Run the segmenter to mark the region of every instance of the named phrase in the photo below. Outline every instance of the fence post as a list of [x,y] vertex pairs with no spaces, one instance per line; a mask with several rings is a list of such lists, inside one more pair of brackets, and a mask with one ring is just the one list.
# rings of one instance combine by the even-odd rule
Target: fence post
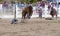
[[16,3],[15,6],[14,18],[16,18]]

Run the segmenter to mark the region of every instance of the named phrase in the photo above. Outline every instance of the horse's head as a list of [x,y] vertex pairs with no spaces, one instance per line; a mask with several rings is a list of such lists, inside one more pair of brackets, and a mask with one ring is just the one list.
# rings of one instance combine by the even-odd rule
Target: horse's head
[[34,8],[31,6],[27,6],[26,8],[27,12],[29,12],[34,11],[32,9]]

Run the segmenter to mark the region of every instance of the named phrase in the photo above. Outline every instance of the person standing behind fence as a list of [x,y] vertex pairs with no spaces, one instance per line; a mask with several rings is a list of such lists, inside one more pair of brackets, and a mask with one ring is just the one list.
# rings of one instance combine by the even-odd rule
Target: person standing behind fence
[[8,5],[6,1],[2,4],[3,12],[4,16],[5,15],[5,11],[6,13],[8,9]]
[[36,7],[36,13],[40,12],[38,11],[40,6],[40,2],[37,2]]
[[41,5],[39,5],[43,8],[45,8],[45,1],[41,1]]
[[42,7],[40,7],[39,13],[39,17],[42,18]]
[[51,9],[51,4],[52,3],[48,2],[48,15],[50,13]]
[[41,5],[40,2],[37,2],[36,8],[36,12],[39,13],[39,17],[42,18],[42,7],[39,5]]

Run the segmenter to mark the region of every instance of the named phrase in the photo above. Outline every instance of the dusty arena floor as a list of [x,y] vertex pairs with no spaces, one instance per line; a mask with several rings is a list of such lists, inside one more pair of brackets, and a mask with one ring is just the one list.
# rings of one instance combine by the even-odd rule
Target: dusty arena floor
[[39,19],[36,18],[32,19],[34,18],[28,20],[28,18],[27,20],[26,18],[25,23],[21,23],[20,21],[22,20],[20,18],[17,24],[9,24],[11,23],[11,19],[0,19],[0,36],[60,36],[60,19],[59,17],[56,21],[56,19],[52,20],[48,20],[37,18]]

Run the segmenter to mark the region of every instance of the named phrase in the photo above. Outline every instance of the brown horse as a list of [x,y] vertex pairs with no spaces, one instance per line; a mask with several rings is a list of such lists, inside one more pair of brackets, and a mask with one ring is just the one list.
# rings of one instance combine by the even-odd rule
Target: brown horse
[[55,9],[52,7],[51,6],[51,10],[50,14],[52,17],[53,19],[54,17],[55,15],[57,19],[57,14]]
[[32,16],[33,11],[33,7],[31,6],[27,6],[22,12],[22,19],[25,19],[27,14],[30,16]]

